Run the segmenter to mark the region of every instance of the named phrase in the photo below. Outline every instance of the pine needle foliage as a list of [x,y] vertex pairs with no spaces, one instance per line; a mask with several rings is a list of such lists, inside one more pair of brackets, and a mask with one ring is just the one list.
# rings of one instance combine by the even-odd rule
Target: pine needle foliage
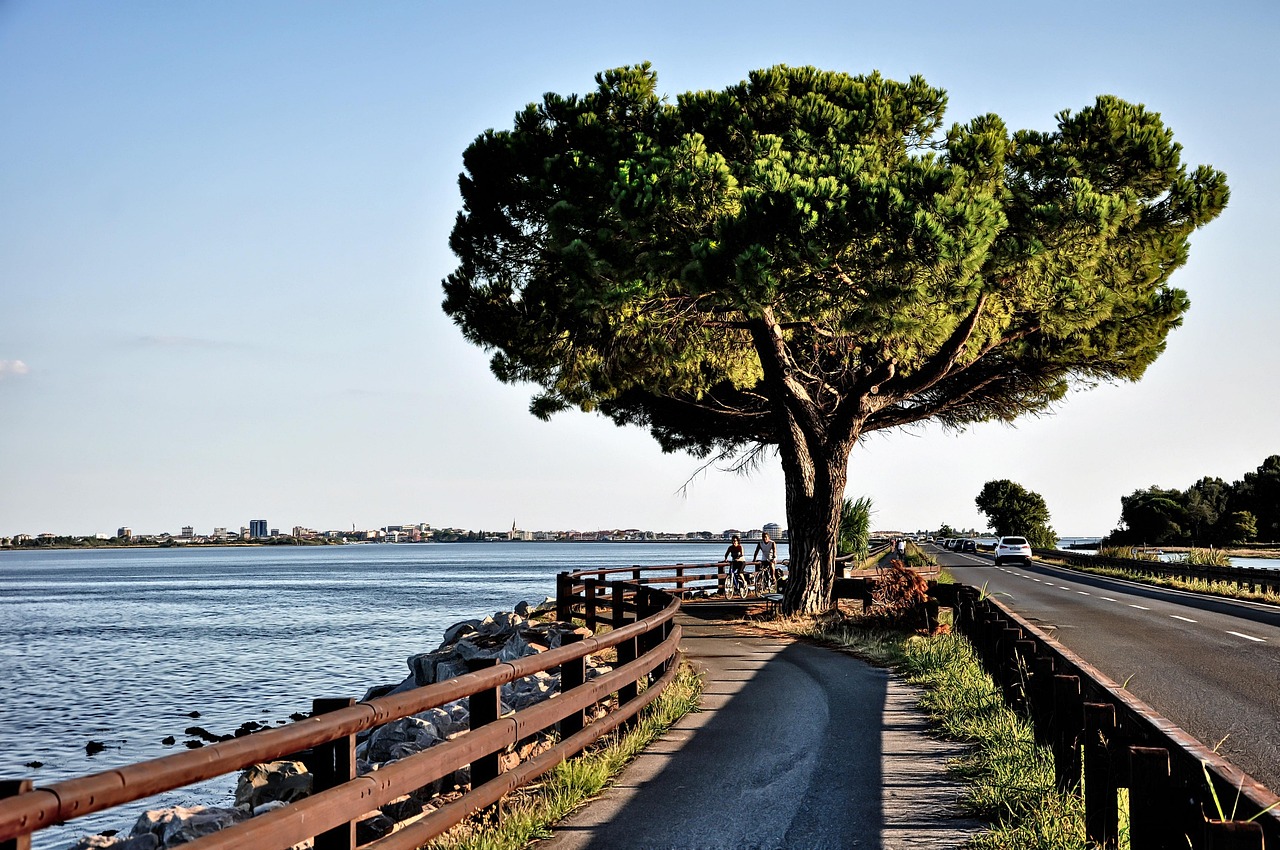
[[905,81],[785,65],[759,70],[728,88],[664,96],[648,63],[601,72],[587,94],[548,94],[516,115],[512,128],[483,132],[464,153],[463,204],[449,242],[460,263],[444,282],[444,308],[468,339],[492,352],[491,369],[500,380],[536,387],[530,410],[542,418],[573,407],[648,429],[664,450],[733,458],[776,446],[785,478],[791,569],[785,608],[815,613],[829,606],[839,519],[851,450],[864,434],[930,420],[951,428],[1048,411],[1073,385],[1138,379],[1160,353],[1190,304],[1184,292],[1168,285],[1169,276],[1187,260],[1189,235],[1221,213],[1229,197],[1224,175],[1208,166],[1188,167],[1158,113],[1106,94],[1077,111],[1061,110],[1053,130],[1011,130],[993,113],[946,125],[946,93],[916,75]]

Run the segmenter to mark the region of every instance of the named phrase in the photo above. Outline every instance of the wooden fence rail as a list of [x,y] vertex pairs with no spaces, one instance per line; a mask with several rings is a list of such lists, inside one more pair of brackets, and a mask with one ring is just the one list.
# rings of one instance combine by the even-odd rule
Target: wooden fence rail
[[1280,594],[1280,569],[1273,569],[1227,566],[1200,566],[1176,562],[1167,562],[1070,553],[1059,550],[1033,550],[1036,556],[1065,562],[1072,566],[1085,567],[1112,567],[1136,573],[1168,578],[1227,583],[1250,591]]
[[1129,815],[1128,836],[1131,850],[1160,850],[1173,847],[1262,849],[1280,847],[1280,798],[996,600],[982,597],[973,587],[940,585],[936,591],[952,595],[944,601],[954,606],[956,629],[969,638],[1010,705],[1031,717],[1038,741],[1053,748],[1056,782],[1062,792],[1083,792],[1087,837],[1103,847],[1117,847],[1121,788],[1127,790]]
[[[500,662],[439,683],[358,703],[348,699],[316,701],[311,718],[194,750],[35,788],[26,780],[0,782],[0,850],[29,850],[32,833],[76,818],[278,759],[303,757],[313,776],[312,795],[184,845],[195,850],[250,847],[260,850],[289,847],[315,836],[317,850],[356,848],[356,822],[389,803],[469,765],[473,788],[460,798],[362,847],[384,850],[419,846],[558,764],[633,717],[661,693],[675,675],[680,628],[674,621],[680,599],[656,588],[629,582],[589,582],[595,592],[621,601],[619,616],[610,618],[611,631],[508,662]],[[469,699],[472,730],[413,755],[356,777],[354,753],[358,734],[463,698]],[[548,670],[562,674],[557,697],[499,717],[502,685]],[[502,773],[498,755],[512,745],[549,730],[558,732],[559,741],[539,755]],[[611,671],[585,682],[586,657],[616,647],[618,661]],[[588,608],[590,596],[573,594],[584,584],[568,581],[556,609],[571,612]],[[617,694],[617,709],[588,724],[586,709]],[[602,620],[595,616],[589,625],[593,632]]]

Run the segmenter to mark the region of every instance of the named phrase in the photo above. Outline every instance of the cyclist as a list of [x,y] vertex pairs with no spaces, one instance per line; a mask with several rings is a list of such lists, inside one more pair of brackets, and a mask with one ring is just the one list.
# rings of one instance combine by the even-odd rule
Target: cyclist
[[755,574],[755,583],[758,593],[774,592],[778,584],[778,574],[776,566],[776,542],[772,540],[768,532],[763,532],[761,541],[757,543],[752,560],[758,562]]
[[745,568],[746,564],[744,550],[738,535],[733,535],[729,546],[726,550],[724,559],[730,562],[730,570],[729,577],[730,581],[729,592],[730,596],[740,592],[742,596],[746,596],[747,584],[745,574]]

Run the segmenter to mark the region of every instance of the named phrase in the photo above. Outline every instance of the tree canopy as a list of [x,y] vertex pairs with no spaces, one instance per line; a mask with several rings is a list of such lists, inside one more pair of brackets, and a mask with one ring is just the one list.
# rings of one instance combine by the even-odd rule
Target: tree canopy
[[946,93],[916,76],[906,82],[784,65],[756,72],[727,89],[660,96],[654,71],[646,64],[603,72],[587,95],[547,95],[515,116],[513,129],[483,132],[464,153],[463,202],[450,242],[460,264],[444,283],[444,308],[470,340],[491,351],[497,378],[537,386],[530,410],[540,418],[568,408],[600,412],[618,424],[646,426],[664,449],[730,456],[776,446],[786,481],[792,576],[785,605],[793,611],[827,607],[849,451],[864,433],[930,420],[953,427],[1047,410],[1074,383],[1140,378],[1188,307],[1186,295],[1166,282],[1186,260],[1189,234],[1222,211],[1229,195],[1223,174],[1204,165],[1190,170],[1158,114],[1110,95],[1057,116],[1055,130],[1010,130],[992,113],[945,127]]
[[1179,545],[1231,545],[1258,539],[1270,542],[1280,541],[1280,454],[1265,459],[1255,471],[1246,473],[1241,480],[1229,483],[1218,477],[1203,477],[1185,490],[1155,486],[1141,489],[1121,498],[1121,527],[1111,532],[1109,541],[1122,544]]
[[975,501],[977,508],[987,515],[993,531],[999,537],[1015,535],[1025,537],[1034,548],[1056,548],[1057,536],[1050,525],[1050,514],[1046,503],[1042,496],[1008,479],[987,481]]

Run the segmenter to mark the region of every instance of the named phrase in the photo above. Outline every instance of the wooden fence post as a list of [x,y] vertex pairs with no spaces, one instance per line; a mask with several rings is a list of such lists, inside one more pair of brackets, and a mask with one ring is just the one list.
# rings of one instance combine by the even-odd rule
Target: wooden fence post
[[[470,729],[474,731],[496,721],[501,716],[501,699],[499,686],[473,693],[468,699]],[[470,764],[470,773],[472,790],[497,777],[501,771],[500,754],[496,752],[480,756]],[[467,664],[471,671],[493,668],[499,661],[495,658],[476,658],[468,660]]]
[[[617,645],[616,649],[619,668],[620,667],[634,660],[638,657],[637,639],[633,637]],[[628,684],[620,685],[618,692],[618,702],[620,707],[637,698],[638,694],[638,686],[634,681]]]
[[1053,657],[1048,655],[1037,655],[1032,663],[1032,667],[1029,698],[1035,739],[1038,744],[1045,745],[1050,744],[1054,699],[1054,689],[1055,661]]
[[565,622],[571,621],[573,600],[572,582],[568,572],[559,572],[556,577],[556,616],[558,621]]
[[1083,708],[1084,718],[1083,763],[1086,837],[1104,847],[1116,847],[1118,840],[1118,816],[1117,777],[1112,765],[1113,739],[1116,732],[1116,707],[1109,703],[1085,703]]
[[[356,735],[350,735],[315,747],[304,757],[307,768],[313,779],[312,793],[332,789],[356,778]],[[314,843],[315,850],[353,850],[356,846],[356,823],[354,820],[315,836]],[[318,698],[313,701],[312,717],[351,707],[357,701],[353,698]]]
[[[33,790],[33,781],[25,779],[0,780],[0,800]],[[29,834],[0,842],[0,850],[31,850],[31,838]]]
[[1066,793],[1078,791],[1081,781],[1081,761],[1079,745],[1083,725],[1080,677],[1071,675],[1054,675],[1053,751],[1055,764],[1055,787],[1061,792]]
[[627,588],[624,582],[619,581],[612,584],[612,626],[615,630],[623,627],[626,623],[626,594]]
[[[571,690],[585,683],[586,679],[586,656],[565,662],[561,665],[560,692],[563,696]],[[585,725],[585,710],[579,710],[568,715],[561,720],[559,726],[562,740],[582,730]],[[575,632],[565,634],[562,639],[562,645],[568,645],[581,642],[583,635]]]
[[1131,746],[1129,750],[1129,792],[1130,850],[1162,850],[1176,845],[1177,829],[1171,825],[1174,821],[1168,812],[1170,791],[1170,756],[1167,749],[1147,747]]
[[584,579],[585,612],[584,617],[584,621],[587,628],[594,632],[597,626],[597,591],[599,584],[598,579]]
[[1219,821],[1207,821],[1205,828],[1205,850],[1264,850],[1264,833],[1260,824],[1253,822]]

